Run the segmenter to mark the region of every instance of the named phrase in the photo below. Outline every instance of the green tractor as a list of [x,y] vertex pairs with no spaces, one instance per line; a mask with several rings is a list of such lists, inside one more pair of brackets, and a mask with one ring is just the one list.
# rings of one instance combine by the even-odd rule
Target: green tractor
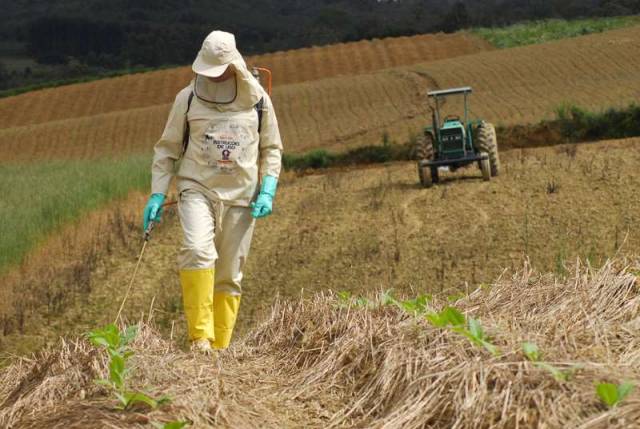
[[[470,121],[468,117],[468,98],[473,89],[469,87],[451,89],[429,92],[428,96],[436,102],[431,106],[432,114],[432,126],[425,128],[423,134],[417,139],[415,151],[417,157],[420,182],[424,187],[430,187],[435,183],[439,183],[439,168],[444,167],[451,171],[476,163],[481,170],[484,181],[489,181],[492,176],[498,176],[500,169],[496,133],[493,125],[482,120]],[[456,115],[447,115],[441,123],[440,110],[446,96],[464,95],[464,120]]]

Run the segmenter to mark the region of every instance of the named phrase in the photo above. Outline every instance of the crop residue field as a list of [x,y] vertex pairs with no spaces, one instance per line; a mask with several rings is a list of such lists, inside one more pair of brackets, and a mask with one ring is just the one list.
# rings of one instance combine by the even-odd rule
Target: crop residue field
[[[640,246],[637,181],[640,158],[639,139],[510,151],[503,156],[504,175],[490,183],[482,182],[476,169],[443,175],[443,183],[431,189],[419,188],[413,162],[298,177],[290,174],[282,179],[275,215],[259,223],[245,278],[240,331],[249,334],[236,340],[233,351],[214,361],[177,349],[185,334],[175,262],[180,225],[171,210],[155,234],[124,313],[133,321],[152,319],[162,336],[145,327],[135,343],[135,386],[152,386],[174,398],[172,405],[152,413],[154,418],[186,417],[203,426],[212,423],[231,426],[244,417],[255,427],[326,427],[329,421],[337,427],[423,427],[434,422],[473,428],[490,420],[494,427],[538,427],[543,423],[563,427],[607,420],[606,427],[629,428],[638,418],[638,395],[635,391],[617,407],[606,408],[596,393],[596,385],[638,381],[637,361],[637,264],[623,260]],[[88,344],[67,342],[47,354],[43,368],[37,360],[24,360],[2,373],[0,396],[7,406],[0,410],[0,422],[22,426],[49,426],[63,417],[66,422],[82,422],[89,410],[102,410],[96,420],[131,428],[137,423],[121,420],[121,413],[105,407],[106,396],[92,381],[96,371],[107,372],[105,363]],[[92,274],[89,294],[65,307],[62,316],[31,324],[31,338],[51,341],[60,332],[85,332],[112,319],[135,263],[132,251],[113,250]],[[374,296],[413,297],[434,292],[424,311],[454,306],[482,325],[484,342],[476,344],[452,328],[440,327],[418,313]],[[535,344],[540,354],[523,354],[523,343]],[[351,300],[345,291],[374,298],[362,301]],[[611,255],[618,255],[617,262],[596,270]],[[271,315],[258,315],[275,301]],[[55,392],[59,402],[46,400]],[[298,302],[300,294],[313,299]]]
[[[243,300],[242,330],[252,325],[260,309],[270,304],[275,297],[297,297],[303,284],[305,293],[348,290],[357,293],[393,288],[399,292],[413,294],[420,290],[454,295],[478,284],[492,282],[505,271],[522,268],[526,257],[538,269],[566,275],[566,266],[579,257],[587,258],[596,266],[621,249],[621,254],[632,254],[640,245],[640,232],[634,227],[640,220],[640,203],[634,183],[638,180],[639,139],[589,144],[509,151],[503,154],[503,175],[489,183],[482,182],[478,168],[445,174],[441,185],[426,190],[419,187],[415,163],[403,163],[352,170],[330,170],[324,174],[298,177],[290,173],[281,181],[275,215],[261,222],[256,231],[243,285],[247,292]],[[128,307],[131,315],[139,315],[155,296],[158,320],[170,327],[179,307],[179,284],[174,269],[178,247],[174,239],[182,234],[175,213],[167,211],[162,227],[158,230],[139,274],[141,287],[135,287]],[[131,273],[135,260],[118,254],[101,262],[104,267],[92,282],[94,289],[87,301],[67,310],[67,317],[74,323],[61,329],[88,330],[96,320],[117,310],[118,300],[108,298],[124,294],[121,286]],[[174,335],[181,335],[182,324],[176,324]]]

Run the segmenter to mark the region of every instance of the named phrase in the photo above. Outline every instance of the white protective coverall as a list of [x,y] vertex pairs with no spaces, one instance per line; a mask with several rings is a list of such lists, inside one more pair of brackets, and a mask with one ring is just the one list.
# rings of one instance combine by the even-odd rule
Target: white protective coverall
[[[223,64],[234,69],[235,77],[223,83],[215,83],[200,74],[177,95],[161,138],[156,144],[152,168],[152,192],[166,195],[177,161],[181,160],[176,174],[179,202],[178,211],[184,234],[184,240],[178,259],[185,312],[190,340],[195,341],[208,339],[213,347],[219,349],[228,347],[239,308],[243,270],[248,254],[255,222],[249,205],[258,193],[259,178],[267,175],[278,178],[281,168],[282,143],[274,110],[270,97],[248,70],[246,64],[235,47],[235,40],[232,34],[216,31],[207,36],[193,66],[195,72],[213,65],[223,69]],[[189,143],[183,156],[183,137],[188,120]],[[262,112],[260,124],[256,107],[262,99]],[[194,95],[188,108],[189,96],[193,90]]]

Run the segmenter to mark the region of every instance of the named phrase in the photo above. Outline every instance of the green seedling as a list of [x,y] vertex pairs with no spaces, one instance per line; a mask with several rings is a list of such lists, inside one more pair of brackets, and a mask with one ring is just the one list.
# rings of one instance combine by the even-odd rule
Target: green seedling
[[171,421],[173,422],[162,423],[156,422],[152,422],[152,425],[157,429],[181,429],[185,427],[190,425],[190,423],[186,421]]
[[138,333],[138,325],[129,326],[121,333],[113,323],[103,328],[90,332],[87,336],[93,345],[105,347],[110,352],[114,351],[118,353],[124,353],[127,349],[128,345],[135,339]]
[[109,375],[108,379],[99,379],[95,380],[96,383],[112,390],[115,397],[118,401],[118,409],[126,410],[135,405],[140,404],[145,405],[153,409],[170,402],[170,398],[166,396],[156,399],[143,392],[127,390],[126,382],[131,370],[127,366],[128,359],[133,355],[133,351],[129,348],[129,344],[135,339],[138,333],[138,326],[134,326],[126,327],[122,332],[113,323],[104,328],[93,331],[86,335],[92,344],[105,350],[110,358],[109,363]]
[[432,296],[428,295],[421,295],[414,299],[397,302],[396,306],[397,305],[403,310],[408,313],[418,316],[425,314],[428,310],[428,303],[432,300]]
[[538,367],[551,373],[555,380],[559,382],[566,382],[570,380],[578,368],[576,367],[565,370],[562,370],[548,363],[544,362],[537,362],[533,364]]
[[421,295],[414,299],[406,300],[402,301],[397,299],[393,296],[393,290],[389,289],[379,294],[378,304],[364,297],[354,297],[349,291],[343,291],[336,294],[339,307],[345,307],[352,306],[360,308],[374,308],[377,306],[383,306],[394,305],[404,311],[413,315],[421,315],[427,313],[428,304],[432,299],[432,295]]
[[402,301],[395,298],[392,293],[392,290],[388,290],[382,293],[379,300],[382,306],[390,305],[394,305],[402,310],[415,316],[417,315],[421,315],[427,312],[428,303],[432,300],[432,295],[421,295],[413,299],[405,300]]
[[497,347],[490,342],[479,320],[471,318],[467,319],[459,310],[453,307],[447,307],[437,314],[433,312],[426,315],[427,320],[432,323],[435,327],[444,328],[448,328],[457,333],[467,338],[473,344],[484,348],[490,353],[495,356],[499,355],[499,351]]
[[397,299],[393,296],[393,291],[394,290],[390,289],[381,293],[379,298],[380,304],[384,306],[389,305],[397,305],[398,303]]
[[350,292],[347,291],[337,292],[338,307],[345,308],[351,306],[359,308],[372,308],[374,303],[364,297],[358,297],[354,298]]
[[128,327],[121,333],[118,328],[112,324],[100,329],[90,332],[87,336],[93,345],[104,348],[107,352],[110,358],[109,367],[109,378],[96,380],[98,384],[120,390],[124,389],[128,371],[126,367],[126,361],[133,353],[128,346],[135,338],[138,332],[138,328],[136,325]]
[[440,328],[453,327],[464,327],[466,322],[465,316],[458,310],[453,307],[445,307],[441,312],[437,313],[431,312],[426,315],[427,320],[431,322],[435,326]]
[[125,410],[137,404],[145,405],[152,409],[155,409],[171,402],[170,398],[165,396],[155,399],[145,393],[136,391],[124,391],[120,392],[116,391],[114,393],[119,402],[118,409]]
[[370,308],[373,306],[371,301],[368,299],[364,297],[358,297],[354,300],[353,301],[353,305],[358,308]]
[[596,392],[601,401],[608,407],[611,408],[616,407],[620,403],[631,393],[635,386],[630,382],[623,382],[622,384],[618,385],[611,383],[607,383],[601,382],[596,385]]
[[541,360],[541,355],[538,346],[534,343],[527,342],[523,343],[522,348],[523,352],[528,359],[533,362],[537,362]]
[[348,305],[350,301],[352,296],[351,292],[347,291],[340,291],[342,292],[337,292],[337,298],[339,303],[341,304]]
[[451,303],[454,303],[463,298],[466,296],[464,293],[458,293],[456,294],[455,294],[447,296],[447,301]]
[[472,343],[485,348],[488,352],[495,356],[499,356],[499,351],[497,347],[490,342],[488,337],[484,331],[479,320],[470,318],[468,320],[468,329],[460,328],[454,328],[454,331],[459,333],[464,336],[468,338]]
[[574,373],[577,367],[566,370],[562,370],[548,363],[542,361],[542,355],[538,347],[535,343],[525,342],[522,346],[522,350],[528,360],[532,362],[535,366],[551,373],[555,380],[559,382],[565,382],[570,380]]

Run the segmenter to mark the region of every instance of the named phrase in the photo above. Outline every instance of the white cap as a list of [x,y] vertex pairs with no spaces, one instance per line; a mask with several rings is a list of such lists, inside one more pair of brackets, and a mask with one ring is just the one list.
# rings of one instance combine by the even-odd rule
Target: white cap
[[237,49],[234,35],[230,33],[221,31],[213,31],[206,37],[198,54],[191,68],[195,73],[209,77],[219,77],[224,73],[231,62],[241,58],[241,56]]

